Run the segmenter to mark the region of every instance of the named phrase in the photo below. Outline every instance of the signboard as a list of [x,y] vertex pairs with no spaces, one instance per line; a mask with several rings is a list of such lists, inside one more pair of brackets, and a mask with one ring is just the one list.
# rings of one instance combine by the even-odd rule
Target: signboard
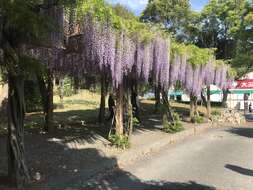
[[253,89],[253,79],[247,79],[243,80],[237,80],[236,90],[237,89]]

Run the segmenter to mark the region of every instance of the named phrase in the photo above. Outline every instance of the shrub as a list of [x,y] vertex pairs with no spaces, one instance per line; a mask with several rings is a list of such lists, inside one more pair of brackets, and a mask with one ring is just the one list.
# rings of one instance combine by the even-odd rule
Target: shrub
[[122,149],[126,149],[130,147],[130,144],[127,136],[121,135],[123,136],[117,135],[110,135],[109,137],[109,141],[111,142],[113,146],[117,146],[115,147]]
[[167,133],[176,133],[181,131],[185,129],[184,128],[180,119],[179,115],[177,113],[173,113],[174,121],[175,121],[174,123],[170,123],[167,119],[167,117],[165,114],[163,117],[163,130]]
[[26,107],[26,111],[28,112],[41,111],[43,108],[42,103],[42,99],[38,86],[37,82],[29,80],[26,80],[24,84],[25,101]]
[[140,125],[140,121],[135,117],[133,119],[133,126],[139,126]]
[[213,110],[211,113],[212,116],[217,116],[221,115],[221,112],[218,110]]
[[205,122],[204,117],[200,116],[196,116],[191,119],[193,123],[197,123],[200,124]]

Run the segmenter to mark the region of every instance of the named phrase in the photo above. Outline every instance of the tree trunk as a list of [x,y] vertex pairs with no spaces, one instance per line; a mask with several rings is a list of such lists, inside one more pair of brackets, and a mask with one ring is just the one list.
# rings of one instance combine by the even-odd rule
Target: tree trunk
[[59,94],[60,100],[61,108],[64,108],[64,104],[63,100],[64,96],[64,78],[61,78],[59,81]]
[[130,141],[131,135],[132,137],[133,125],[133,107],[131,101],[130,92],[128,91],[127,97],[128,105],[127,103],[128,107],[128,123],[127,121],[128,127],[128,138]]
[[155,87],[155,112],[158,112],[159,110],[159,108],[161,104],[160,96],[161,90],[161,86],[159,85]]
[[194,119],[195,114],[194,113],[194,106],[195,108],[194,103],[194,96],[192,95],[190,95],[190,118],[192,122]]
[[25,163],[24,142],[24,116],[25,112],[24,99],[24,83],[23,76],[15,76],[9,73],[8,80],[9,89],[8,94],[8,136],[7,140],[8,162],[8,175],[10,180],[18,189],[22,189],[24,185],[28,183],[30,180],[29,172]]
[[222,103],[222,107],[226,108],[224,107],[228,106],[226,105],[228,94],[228,90],[223,90],[223,96]]
[[53,77],[51,72],[49,71],[48,70],[46,79],[47,83],[46,94],[46,98],[44,110],[45,116],[45,125],[44,127],[45,131],[50,132],[48,133],[53,133],[55,130],[53,123],[53,90]]
[[198,101],[197,97],[194,97],[194,115],[198,117],[199,117],[198,106]]
[[116,135],[121,136],[122,136],[124,132],[123,129],[123,85],[121,84],[119,84],[118,89],[116,91],[116,100],[115,117],[115,125]]
[[168,98],[167,91],[163,90],[162,91],[162,99],[165,111],[166,117],[167,115],[167,120],[173,124],[175,123],[174,117],[172,113],[172,112]]
[[203,93],[201,93],[201,97],[204,104],[206,108],[206,116],[209,120],[211,117],[211,107],[210,94],[211,96],[210,91],[210,86],[207,86],[207,93],[206,97],[207,96],[206,98]]
[[207,107],[206,105],[207,111],[207,116],[210,120],[211,116],[211,99],[210,98],[211,94],[210,90],[210,86],[208,86],[207,89]]
[[40,91],[42,99],[44,116],[44,130],[51,133],[55,131],[53,124],[53,77],[50,71],[45,71],[47,72],[43,78],[43,75],[40,73],[38,73],[37,76]]
[[138,95],[138,89],[137,85],[133,85],[131,92],[131,96],[130,98],[132,99],[130,99],[133,112],[133,117],[137,118],[140,123],[140,109]]
[[79,92],[80,85],[79,82],[80,84],[79,79],[78,77],[74,77],[74,94],[78,94]]
[[106,78],[104,73],[102,73],[101,76],[101,94],[100,105],[99,118],[98,118],[100,123],[104,123],[105,121],[105,101],[107,93],[106,84]]

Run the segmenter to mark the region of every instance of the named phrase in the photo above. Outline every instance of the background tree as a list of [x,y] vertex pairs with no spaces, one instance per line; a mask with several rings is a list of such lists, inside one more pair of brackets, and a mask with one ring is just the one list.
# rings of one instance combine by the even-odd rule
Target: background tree
[[159,24],[162,24],[165,28],[167,30],[174,36],[180,38],[178,39],[182,38],[180,36],[184,35],[184,29],[188,22],[189,17],[191,13],[189,0],[149,0],[148,4],[146,8],[143,12],[141,18],[141,20],[147,22],[151,22]]
[[237,70],[238,78],[241,77],[250,72],[253,71],[253,20],[253,3],[247,2],[246,3],[245,8],[241,17],[242,22],[240,24],[239,30],[236,31],[235,36],[237,40],[236,49],[236,55],[234,59],[232,61],[232,66]]

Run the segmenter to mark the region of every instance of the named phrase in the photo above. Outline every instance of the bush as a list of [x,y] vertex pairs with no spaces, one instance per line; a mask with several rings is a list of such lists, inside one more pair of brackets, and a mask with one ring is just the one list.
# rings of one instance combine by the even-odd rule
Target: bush
[[179,116],[177,113],[173,113],[174,121],[175,121],[174,123],[170,123],[167,119],[167,117],[165,114],[163,117],[163,130],[167,133],[176,133],[181,131],[185,129],[184,128]]
[[205,122],[204,117],[200,116],[196,116],[190,120],[194,123],[196,123],[200,124]]
[[135,117],[133,119],[133,126],[139,126],[140,125],[140,121]]
[[42,103],[42,99],[38,86],[37,82],[32,81],[30,80],[26,80],[24,84],[25,102],[26,106],[26,110],[27,112],[40,111],[43,109]]
[[220,116],[221,114],[222,113],[218,110],[213,110],[211,113],[212,116]]
[[111,142],[113,146],[117,146],[115,147],[122,149],[126,149],[130,147],[130,143],[129,142],[128,137],[123,135],[124,136],[114,135],[110,135],[109,137],[109,141]]

